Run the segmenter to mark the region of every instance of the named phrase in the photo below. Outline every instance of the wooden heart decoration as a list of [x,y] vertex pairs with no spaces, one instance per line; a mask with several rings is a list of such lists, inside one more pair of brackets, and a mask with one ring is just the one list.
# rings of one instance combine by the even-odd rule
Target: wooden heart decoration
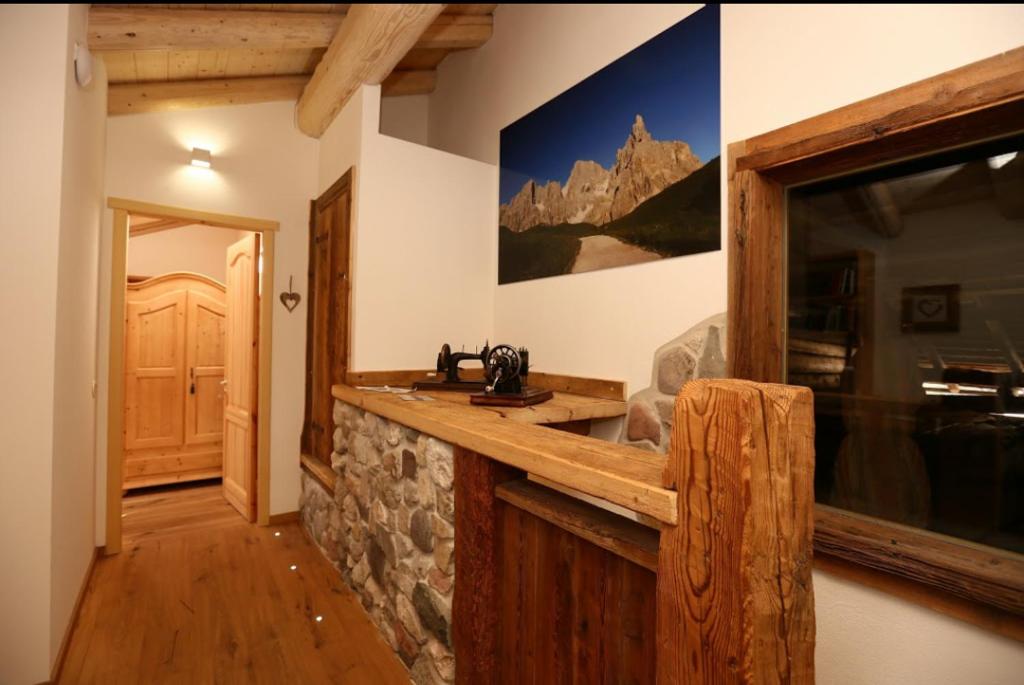
[[289,281],[289,291],[281,293],[279,297],[282,303],[289,312],[291,312],[297,307],[301,300],[301,296],[299,293],[292,291],[292,279],[290,276]]
[[923,298],[918,300],[917,305],[918,312],[928,319],[932,318],[941,311],[943,310],[944,304],[941,300],[933,298],[925,299]]

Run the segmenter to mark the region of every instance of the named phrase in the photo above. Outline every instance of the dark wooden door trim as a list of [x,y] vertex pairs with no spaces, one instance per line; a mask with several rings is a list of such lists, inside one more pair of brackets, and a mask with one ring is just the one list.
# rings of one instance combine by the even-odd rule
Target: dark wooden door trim
[[[314,420],[314,393],[318,391],[313,365],[317,342],[314,327],[318,299],[326,294],[318,293],[314,255],[317,248],[317,216],[346,193],[348,198],[341,209],[345,216],[343,234],[339,239],[332,235],[328,248],[332,273],[327,281],[332,284],[326,296],[330,299],[329,309],[334,317],[340,312],[344,318],[336,321],[332,318],[327,338],[319,344],[326,345],[333,377],[322,381],[320,391],[322,401],[332,402],[330,391],[332,385],[345,382],[350,362],[351,338],[351,215],[351,191],[353,187],[354,168],[350,168],[318,198],[310,202],[309,237],[309,256],[307,288],[307,312],[305,390],[305,407],[300,449],[301,453],[329,463],[329,450],[325,456],[324,441],[331,442],[330,426],[317,426]],[[344,254],[343,263],[335,264],[334,257],[339,250]]]
[[[787,187],[1017,133],[1024,128],[1024,47],[978,62],[728,146],[729,227],[729,309],[728,362],[730,376],[764,382],[785,382],[785,193]],[[1024,557],[930,533],[819,506],[816,516],[815,551],[893,575],[997,609],[1019,623],[1024,614]]]

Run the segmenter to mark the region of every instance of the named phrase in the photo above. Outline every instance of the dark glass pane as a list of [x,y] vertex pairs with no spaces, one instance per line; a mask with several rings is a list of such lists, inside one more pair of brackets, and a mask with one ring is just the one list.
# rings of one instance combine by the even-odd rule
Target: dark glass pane
[[1024,552],[1024,276],[1024,140],[1018,137],[789,190],[788,201],[788,382],[815,390],[816,438],[816,499],[821,503],[1018,552]]

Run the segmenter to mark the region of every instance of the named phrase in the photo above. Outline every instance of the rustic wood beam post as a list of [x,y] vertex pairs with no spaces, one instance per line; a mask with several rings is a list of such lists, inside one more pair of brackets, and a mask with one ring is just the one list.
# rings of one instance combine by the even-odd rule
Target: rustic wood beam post
[[498,484],[521,477],[520,471],[466,449],[457,447],[454,456],[455,540],[455,582],[452,612],[452,639],[456,662],[456,683],[468,685],[484,685],[501,681],[498,638],[501,597],[498,582],[501,564],[500,503],[494,492]]
[[687,383],[676,400],[672,441],[663,484],[678,491],[679,524],[662,528],[657,579],[657,670],[659,683],[740,683],[756,685],[814,682],[814,614],[812,580],[813,492],[814,447],[812,394],[807,388],[732,380],[706,380]]
[[297,105],[297,122],[300,130],[313,137],[319,138],[355,91],[363,84],[377,85],[383,82],[445,7],[441,4],[357,4],[352,6],[303,92]]

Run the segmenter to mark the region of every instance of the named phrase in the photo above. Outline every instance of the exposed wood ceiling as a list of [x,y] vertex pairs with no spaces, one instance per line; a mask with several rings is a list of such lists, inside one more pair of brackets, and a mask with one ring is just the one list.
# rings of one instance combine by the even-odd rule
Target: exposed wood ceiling
[[[220,4],[192,5],[140,4],[100,4],[90,7],[89,48],[104,60],[110,85],[108,112],[117,114],[297,99],[348,13],[348,4]],[[476,48],[491,38],[494,4],[451,4],[427,27],[382,83],[384,96],[431,93],[436,85],[436,67],[453,51]]]
[[313,137],[320,137],[351,96],[364,84],[383,84],[395,70],[402,58],[429,32],[446,5],[442,4],[355,4],[350,9],[301,95],[296,108],[296,122],[300,130]]

